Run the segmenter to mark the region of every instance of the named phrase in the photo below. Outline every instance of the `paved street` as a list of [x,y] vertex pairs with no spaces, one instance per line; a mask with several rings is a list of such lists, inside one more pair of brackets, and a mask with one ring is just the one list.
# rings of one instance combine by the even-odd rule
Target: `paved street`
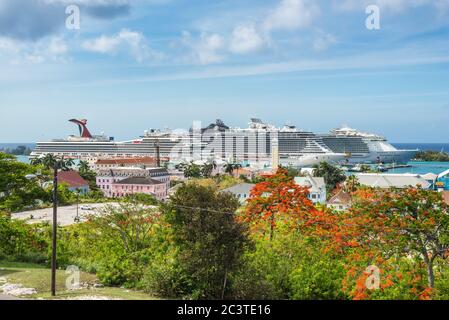
[[22,300],[22,299],[15,297],[7,295],[0,294],[0,301],[3,300]]
[[[47,221],[51,223],[52,219],[53,209],[51,208],[42,209],[22,212],[12,214],[12,218],[23,220],[29,220],[30,223],[37,223]],[[77,208],[76,204],[71,206],[58,207],[58,224],[64,226],[71,225],[75,223],[75,219],[77,212]],[[90,210],[82,210],[81,208],[83,205],[79,205],[79,209],[78,212],[82,222],[84,220],[83,217],[90,214],[99,214],[101,210],[107,205],[118,205],[115,203],[102,203],[98,204],[92,204],[84,205],[93,208]]]

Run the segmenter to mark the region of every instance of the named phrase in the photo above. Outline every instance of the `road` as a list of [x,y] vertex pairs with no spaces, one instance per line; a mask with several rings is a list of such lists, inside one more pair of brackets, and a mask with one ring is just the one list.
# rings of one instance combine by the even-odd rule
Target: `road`
[[[29,223],[36,223],[43,222],[47,221],[51,223],[52,222],[53,208],[47,208],[43,209],[21,212],[12,214],[12,218],[22,220],[28,220]],[[66,226],[70,225],[75,224],[75,220],[77,213],[77,208],[76,204],[71,206],[58,207],[58,224],[62,226]],[[98,204],[91,204],[85,205],[92,208],[92,210],[81,210],[81,204],[78,211],[81,221],[86,220],[83,218],[87,215],[96,214],[100,214],[103,208],[108,205],[118,205],[115,203],[102,203]]]
[[0,301],[5,300],[22,300],[22,299],[12,296],[0,294]]

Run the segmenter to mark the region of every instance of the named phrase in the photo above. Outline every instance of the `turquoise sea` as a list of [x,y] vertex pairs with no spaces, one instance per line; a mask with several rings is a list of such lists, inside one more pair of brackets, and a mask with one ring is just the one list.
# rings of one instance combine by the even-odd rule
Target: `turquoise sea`
[[21,162],[26,163],[30,163],[29,157],[27,156],[16,156],[17,159]]
[[401,168],[389,170],[388,173],[404,173],[423,174],[430,173],[439,174],[449,169],[449,162],[408,162],[411,167],[405,168]]

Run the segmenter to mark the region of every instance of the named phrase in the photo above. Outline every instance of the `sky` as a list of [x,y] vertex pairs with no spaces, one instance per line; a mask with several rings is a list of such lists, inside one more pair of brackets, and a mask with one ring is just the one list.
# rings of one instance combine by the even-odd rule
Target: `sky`
[[[289,123],[305,130],[324,133],[343,124],[385,136],[392,142],[449,142],[449,0],[10,0],[0,0],[0,142],[37,142],[77,134],[77,127],[67,121],[72,118],[88,119],[91,132],[107,134],[121,140],[136,138],[149,128],[189,128],[193,121],[202,121],[204,126],[220,118],[229,126],[246,127],[250,118],[256,117],[279,126]],[[374,20],[373,11],[365,11],[374,5],[378,10],[379,28],[367,28]],[[79,29],[73,9],[79,8]]]

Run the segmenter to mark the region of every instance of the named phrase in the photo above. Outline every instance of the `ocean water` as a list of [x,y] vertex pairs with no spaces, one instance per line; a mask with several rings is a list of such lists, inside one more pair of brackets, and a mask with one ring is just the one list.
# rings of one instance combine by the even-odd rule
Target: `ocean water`
[[439,174],[449,169],[449,162],[415,162],[413,161],[408,163],[412,167],[405,168],[401,168],[389,170],[388,173],[404,173],[423,174],[430,173]]
[[30,162],[30,160],[28,156],[16,156],[17,160],[21,162],[29,164]]

